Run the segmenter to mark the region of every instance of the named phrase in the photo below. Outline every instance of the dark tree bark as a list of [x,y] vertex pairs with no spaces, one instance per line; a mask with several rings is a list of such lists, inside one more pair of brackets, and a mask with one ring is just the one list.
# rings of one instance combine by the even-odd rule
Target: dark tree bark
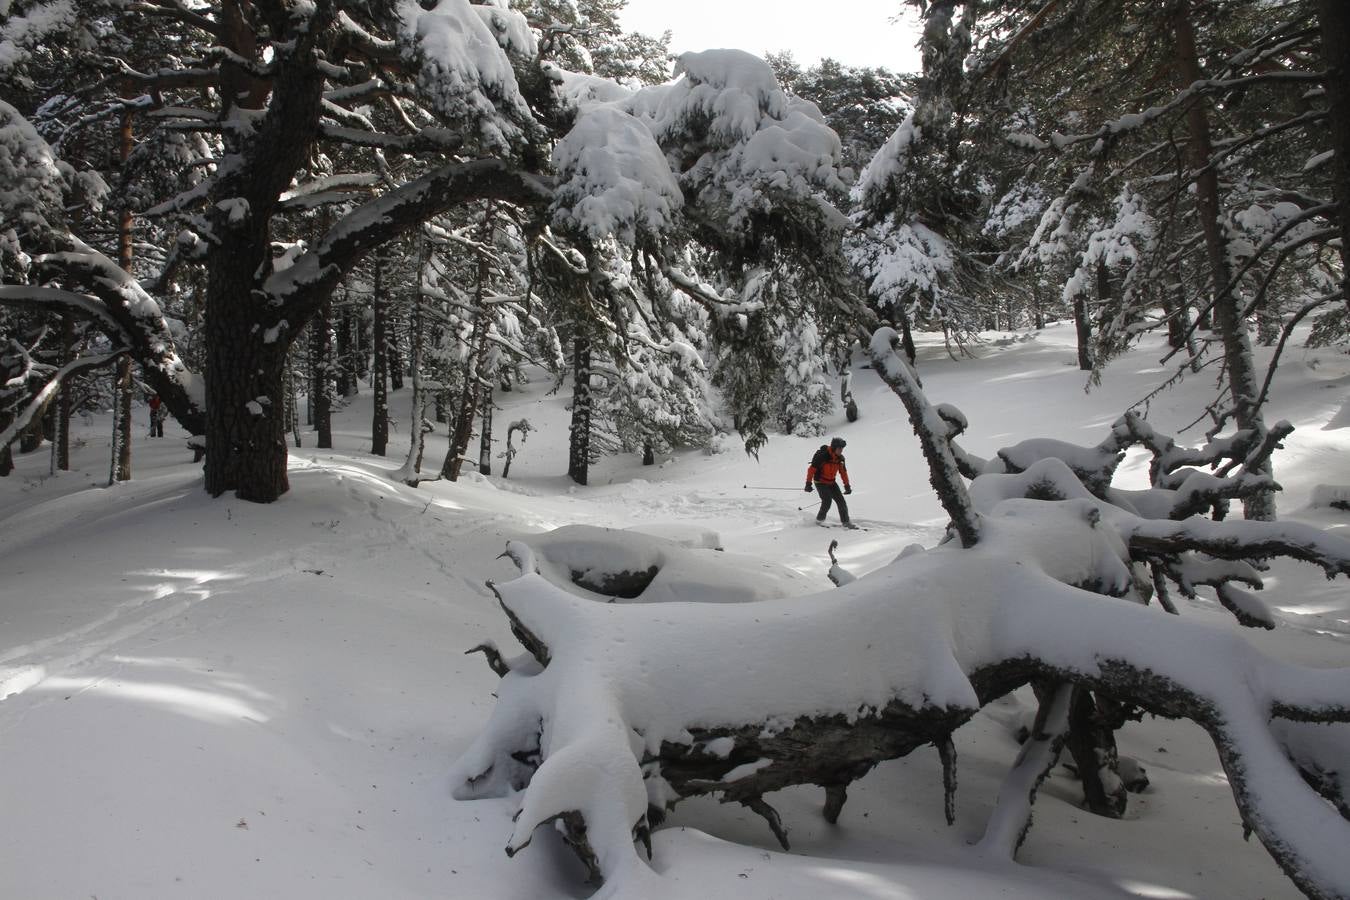
[[423,351],[422,308],[422,272],[425,265],[426,252],[424,240],[419,243],[416,289],[412,297],[410,316],[410,331],[411,349],[410,372],[412,383],[412,402],[409,431],[411,443],[406,464],[405,483],[415,487],[419,481],[425,446],[425,434],[431,428],[423,426],[427,400],[421,374]]
[[19,449],[21,454],[27,454],[37,451],[47,438],[47,431],[45,425],[45,414],[39,414],[33,418],[31,422],[19,437]]
[[[1118,776],[1119,760],[1114,734],[1114,727],[1090,690],[1076,686],[1073,691],[1069,713],[1069,728],[1066,745],[1074,760],[1083,789],[1087,808],[1095,814],[1111,818],[1123,817],[1128,801],[1128,794]],[[1113,783],[1102,776],[1104,771],[1116,776]]]
[[[1228,261],[1227,244],[1220,219],[1221,207],[1217,167],[1209,165],[1213,151],[1204,97],[1198,97],[1187,109],[1188,140],[1187,148],[1190,164],[1200,172],[1195,182],[1195,209],[1204,237],[1207,258],[1214,292],[1213,309],[1224,351],[1227,378],[1235,420],[1239,428],[1264,431],[1264,423],[1257,402],[1259,387],[1246,325],[1241,314],[1241,302],[1232,289],[1232,272]],[[1204,78],[1199,64],[1191,15],[1191,0],[1184,0],[1173,7],[1172,19],[1175,59],[1180,85],[1184,88]],[[1274,494],[1267,493],[1244,501],[1245,516],[1249,519],[1274,520],[1275,514]]]
[[1080,370],[1089,371],[1093,368],[1091,348],[1091,327],[1088,317],[1085,296],[1079,295],[1073,300],[1073,310],[1077,341],[1077,362]]
[[1318,0],[1318,14],[1321,30],[1323,60],[1327,71],[1326,88],[1330,110],[1327,128],[1334,155],[1332,162],[1335,196],[1339,209],[1338,213],[1341,241],[1342,279],[1342,300],[1350,309],[1350,290],[1347,286],[1350,275],[1350,218],[1350,85],[1347,81],[1350,77],[1350,5],[1343,0]]
[[1166,305],[1165,311],[1167,318],[1168,344],[1173,350],[1183,350],[1187,344],[1186,334],[1190,324],[1184,296],[1179,283],[1174,288],[1167,290],[1164,294]]
[[[73,414],[75,385],[73,378],[62,384],[56,408],[54,443],[54,466],[57,471],[70,471],[70,422]],[[61,329],[62,365],[74,359],[76,343],[74,320],[70,315],[64,315],[61,321]]]
[[317,433],[317,448],[332,449],[331,410],[331,381],[330,377],[332,352],[331,339],[331,303],[325,301],[316,317],[310,324],[310,400],[314,427]]
[[1031,281],[1030,301],[1033,327],[1037,330],[1042,330],[1045,326],[1045,321],[1042,296],[1041,280],[1038,273]]
[[387,357],[387,367],[391,390],[401,390],[405,385],[404,379],[406,370],[406,364],[403,356],[402,341],[406,324],[402,310],[396,311],[386,310],[386,329],[385,345]]
[[506,439],[505,463],[502,476],[503,480],[509,477],[509,470],[515,456],[518,451],[513,442],[513,436],[519,431],[522,444],[526,441],[529,432],[533,430],[528,420],[521,419],[511,423],[508,427]]
[[493,393],[490,387],[485,386],[480,419],[479,473],[483,475],[491,475],[492,430],[493,416]]
[[[266,113],[248,135],[226,131],[226,152],[239,154],[239,164],[220,178],[210,195],[207,218],[212,240],[207,261],[206,344],[206,432],[205,489],[214,497],[233,490],[241,500],[270,503],[287,491],[284,378],[288,347],[314,310],[310,308],[291,318],[283,316],[260,284],[271,270],[270,223],[280,197],[308,156],[319,127],[325,76],[313,61],[335,34],[336,10],[322,5],[303,30],[296,33],[292,52],[278,55]],[[269,87],[251,79],[243,68],[226,59],[221,68],[225,104],[262,110]],[[245,60],[258,58],[253,32],[241,22],[224,30],[223,43]]]
[[[473,428],[486,387],[485,367],[490,347],[488,336],[491,320],[485,302],[491,270],[490,258],[484,253],[479,253],[476,270],[475,305],[472,337],[472,351],[465,361],[461,394],[449,451],[442,469],[442,476],[452,481],[457,480],[471,440]],[[479,240],[483,246],[491,246],[494,228],[492,203],[485,210]]]
[[[110,482],[131,480],[131,466],[132,425],[131,418],[132,382],[131,358],[123,356],[118,362],[114,384],[114,448],[113,469]],[[118,265],[130,275],[132,268],[133,242],[133,223],[130,207],[125,207],[119,212],[118,229]],[[122,115],[119,139],[119,154],[124,166],[131,155],[133,141],[131,112]]]
[[371,336],[364,310],[353,310],[353,349],[352,368],[355,375],[353,382],[353,395],[359,392],[360,381],[370,381],[372,377],[371,368],[371,357],[372,343]]
[[291,433],[296,448],[302,447],[302,435],[300,426],[296,387],[297,375],[293,365],[288,364],[286,371],[284,388],[286,409],[285,413],[286,421]]
[[288,490],[283,383],[287,344],[280,341],[260,342],[255,335],[257,323],[269,319],[268,299],[253,292],[254,276],[268,247],[264,228],[253,233],[241,228],[230,236],[237,252],[230,257],[215,259],[208,276],[206,406],[208,446],[205,467],[205,488],[214,497],[233,490],[240,499],[258,502],[272,502]]
[[901,345],[907,361],[913,366],[917,364],[917,350],[912,336],[911,327],[907,310],[901,305],[898,314],[899,323],[901,328]]
[[[0,447],[0,477],[7,477],[13,472],[14,468],[13,453],[11,444],[6,444]],[[13,419],[4,413],[0,413],[0,428],[7,427]]]
[[336,376],[336,395],[343,398],[350,398],[356,394],[355,382],[356,378],[354,360],[355,356],[353,326],[350,308],[345,305],[339,310],[336,338],[337,371]]
[[386,339],[386,326],[387,304],[384,294],[383,275],[384,263],[383,254],[376,254],[374,261],[374,276],[372,306],[372,342],[373,356],[371,380],[373,399],[372,440],[372,454],[380,456],[386,455],[389,431],[388,416],[388,349]]
[[587,485],[590,459],[591,406],[592,402],[590,383],[591,363],[591,346],[588,338],[580,336],[574,339],[573,360],[574,387],[570,430],[568,475],[576,484]]
[[131,399],[132,387],[131,364],[129,358],[123,357],[118,361],[113,380],[113,420],[112,453],[109,484],[130,480],[132,476],[131,467]]

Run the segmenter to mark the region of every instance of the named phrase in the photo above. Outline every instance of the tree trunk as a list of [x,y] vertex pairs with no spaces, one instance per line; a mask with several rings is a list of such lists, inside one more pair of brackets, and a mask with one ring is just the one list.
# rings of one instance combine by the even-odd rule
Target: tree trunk
[[421,377],[422,355],[422,295],[421,284],[422,272],[425,265],[425,239],[419,245],[419,258],[417,287],[412,299],[410,323],[412,399],[409,430],[410,436],[410,448],[404,465],[403,481],[413,487],[419,483],[425,445],[423,424],[427,400]]
[[113,420],[112,451],[109,484],[131,480],[131,392],[132,380],[130,359],[125,355],[119,359],[113,382]]
[[1036,330],[1041,330],[1045,327],[1045,323],[1042,299],[1041,279],[1038,271],[1032,280],[1030,296],[1031,309],[1033,325]]
[[899,313],[899,323],[901,327],[901,342],[903,351],[908,362],[913,366],[917,364],[917,351],[912,335],[908,312],[901,306]]
[[[1259,389],[1246,324],[1241,315],[1240,299],[1233,291],[1225,237],[1220,221],[1221,205],[1216,167],[1209,165],[1212,153],[1208,116],[1202,99],[1197,99],[1187,110],[1189,163],[1201,173],[1195,181],[1196,213],[1203,232],[1214,292],[1214,315],[1224,349],[1227,376],[1234,416],[1239,428],[1265,432],[1260,410],[1256,405]],[[1190,13],[1190,4],[1187,0],[1175,5],[1172,20],[1178,76],[1183,88],[1204,78],[1199,65]],[[1274,520],[1275,504],[1271,491],[1244,500],[1245,517],[1249,519]],[[1261,473],[1272,474],[1268,461]]]
[[302,448],[302,437],[299,416],[296,387],[297,376],[293,363],[288,360],[285,378],[286,421],[296,448]]
[[47,438],[47,432],[45,426],[45,412],[34,417],[30,424],[22,432],[19,439],[20,453],[24,454],[31,453],[37,450]]
[[389,431],[388,416],[388,350],[386,342],[386,314],[387,306],[384,295],[383,276],[384,261],[382,253],[377,253],[374,260],[374,276],[372,306],[372,340],[373,358],[371,379],[373,400],[372,436],[372,454],[380,456],[386,455]]
[[231,229],[208,268],[205,383],[206,389],[207,451],[205,466],[205,488],[212,497],[233,490],[242,501],[272,502],[288,490],[284,382],[287,342],[259,340],[257,323],[269,321],[268,298],[255,290],[255,278],[268,247],[268,237],[262,229]]
[[1077,341],[1077,359],[1079,370],[1089,371],[1093,368],[1091,349],[1091,327],[1088,317],[1085,296],[1079,295],[1073,300],[1073,310]]
[[[54,444],[54,468],[58,471],[70,471],[70,423],[73,415],[75,384],[73,377],[62,384],[56,410]],[[62,359],[64,364],[74,358],[76,342],[74,320],[71,316],[63,316],[61,324],[62,344]]]
[[574,389],[570,430],[568,475],[576,484],[586,485],[588,481],[590,447],[591,409],[592,402],[590,384],[591,360],[591,348],[589,339],[579,335],[574,342],[573,367]]
[[350,398],[357,393],[355,384],[356,374],[354,341],[351,312],[349,307],[345,302],[338,312],[336,351],[337,360],[336,395],[343,398]]
[[1341,239],[1342,279],[1342,300],[1350,310],[1350,253],[1350,89],[1346,86],[1350,75],[1350,6],[1343,0],[1318,0],[1318,16],[1321,28],[1322,56],[1327,71],[1326,88],[1330,111],[1327,128],[1334,155],[1332,162],[1335,199],[1339,208],[1338,215]]
[[[490,261],[486,254],[479,252],[476,270],[475,307],[472,336],[473,344],[472,351],[465,362],[461,395],[449,452],[442,469],[442,475],[452,481],[457,480],[466,454],[483,392],[483,374],[489,347],[488,336],[490,317],[485,305],[487,285],[491,272]],[[483,246],[491,245],[493,237],[492,207],[489,202],[485,210],[479,239]]]
[[[17,355],[7,354],[7,348],[0,347],[0,430],[6,429],[12,425],[15,417],[14,413],[20,406],[17,395],[19,388],[5,386],[21,373],[20,360]],[[14,469],[12,443],[0,443],[0,477],[8,477]]]
[[1186,331],[1189,325],[1188,309],[1180,283],[1164,291],[1165,303],[1165,311],[1167,318],[1168,344],[1172,349],[1180,351],[1186,347]]
[[353,382],[353,395],[359,393],[359,385],[362,380],[369,381],[371,377],[371,337],[363,310],[353,313],[353,371],[355,375]]
[[1118,753],[1112,726],[1100,709],[1092,692],[1086,688],[1075,686],[1073,690],[1069,714],[1069,729],[1066,745],[1074,760],[1083,787],[1086,806],[1093,813],[1110,818],[1122,818],[1128,802],[1128,794],[1118,774]]
[[[119,359],[114,384],[114,424],[112,472],[109,483],[131,480],[131,445],[132,441],[131,402],[132,383],[131,360],[127,355]],[[132,235],[133,223],[130,208],[125,206],[119,213],[118,226],[118,259],[120,267],[126,272],[131,273],[133,248]],[[131,155],[133,138],[131,112],[122,115],[120,134],[120,158],[124,166]]]
[[479,460],[479,472],[483,475],[491,475],[492,466],[491,461],[493,409],[493,399],[492,388],[484,388],[484,394],[481,412]]
[[330,376],[332,351],[331,338],[331,302],[325,302],[316,317],[310,324],[310,350],[311,368],[310,399],[314,426],[317,433],[317,448],[332,449]]
[[385,346],[388,360],[388,371],[391,391],[401,390],[405,387],[406,362],[402,354],[403,340],[407,327],[405,314],[401,305],[395,311],[387,313]]

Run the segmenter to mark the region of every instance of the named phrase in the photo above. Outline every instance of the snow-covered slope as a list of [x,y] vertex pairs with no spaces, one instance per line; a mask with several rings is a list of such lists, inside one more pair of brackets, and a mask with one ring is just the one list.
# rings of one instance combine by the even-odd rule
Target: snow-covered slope
[[[366,395],[338,414],[334,450],[292,449],[291,492],[271,507],[207,498],[174,423],[163,440],[136,435],[134,481],[107,489],[107,421],[96,419],[77,428],[76,471],[48,478],[46,452],[19,458],[19,471],[0,482],[0,798],[9,826],[0,848],[0,898],[407,897],[583,898],[580,868],[561,844],[541,837],[514,860],[502,853],[515,809],[511,800],[454,801],[447,772],[487,719],[498,680],[469,648],[485,640],[515,646],[486,581],[512,578],[514,565],[498,557],[508,539],[574,524],[629,528],[683,538],[716,532],[726,551],[794,570],[800,578],[773,575],[784,594],[826,585],[826,544],[838,537],[841,564],[861,573],[940,533],[943,518],[900,404],[868,370],[853,379],[862,418],[832,425],[848,442],[852,513],[867,531],[820,530],[811,525],[816,499],[800,490],[816,440],[775,437],[754,461],[738,451],[679,453],[648,469],[631,459],[602,460],[585,489],[566,480],[566,402],[540,382],[503,397],[499,423],[527,417],[536,429],[513,462],[511,480],[477,477],[409,489],[385,477],[401,463],[404,425],[397,426],[389,459],[370,457]],[[755,814],[701,798],[680,806],[656,839],[655,864],[671,897],[814,898],[1137,897],[1297,897],[1260,845],[1247,843],[1209,739],[1190,724],[1147,720],[1121,732],[1122,751],[1145,764],[1153,784],[1118,822],[1081,811],[1077,786],[1061,767],[1046,785],[1017,867],[976,859],[968,846],[982,831],[1030,704],[1017,696],[993,705],[955,735],[961,762],[957,826],[943,824],[940,764],[931,750],[881,766],[856,787],[837,827],[820,819],[820,791],[795,789],[773,798],[794,843],[786,855]],[[972,359],[950,360],[939,342],[925,344],[921,368],[931,400],[957,405],[971,422],[963,445],[980,456],[1032,436],[1095,444],[1120,412],[1164,377],[1155,347],[1126,355],[1091,394],[1073,364],[1072,329],[1058,326],[1030,335],[992,335]],[[1350,361],[1336,352],[1294,353],[1280,370],[1269,414],[1299,426],[1275,461],[1283,515],[1350,534],[1350,513],[1308,506],[1317,485],[1350,485],[1346,402]],[[1310,569],[1280,566],[1266,598],[1287,621],[1273,633],[1243,632],[1269,654],[1311,665],[1350,665],[1350,590]],[[1210,386],[1198,377],[1151,402],[1150,422],[1173,433],[1200,412]],[[1216,604],[1198,601],[1182,612],[1218,624],[1229,620]],[[446,443],[442,434],[427,454],[433,469]],[[1143,482],[1142,460],[1129,459],[1124,470]],[[396,391],[392,408],[406,421],[407,398]]]

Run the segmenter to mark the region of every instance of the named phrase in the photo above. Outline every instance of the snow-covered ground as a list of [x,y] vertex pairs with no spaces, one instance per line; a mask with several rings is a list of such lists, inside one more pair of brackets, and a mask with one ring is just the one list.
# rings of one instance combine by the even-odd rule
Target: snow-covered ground
[[[0,487],[0,799],[7,826],[0,847],[0,898],[371,897],[585,898],[580,867],[560,841],[541,836],[514,860],[503,853],[516,805],[510,800],[454,801],[447,770],[488,719],[498,678],[468,648],[486,639],[515,646],[486,581],[511,579],[515,567],[499,556],[507,539],[577,523],[663,532],[712,529],[727,551],[795,570],[802,593],[826,587],[826,544],[838,537],[841,563],[859,573],[878,567],[909,543],[934,543],[944,520],[900,403],[870,371],[858,369],[852,382],[862,418],[830,421],[830,432],[847,438],[853,514],[866,531],[819,530],[811,524],[816,499],[800,490],[816,439],[774,437],[756,462],[739,451],[677,453],[646,469],[635,459],[604,459],[585,488],[566,480],[566,402],[543,380],[499,397],[498,424],[526,417],[536,428],[512,464],[511,480],[477,477],[411,489],[389,481],[406,447],[407,391],[394,393],[396,428],[389,458],[370,457],[368,392],[335,417],[335,450],[291,449],[291,492],[270,507],[206,497],[175,422],[162,440],[136,434],[133,481],[108,489],[108,421],[97,418],[78,427],[74,471],[49,478],[46,450],[25,457]],[[1209,738],[1191,724],[1148,719],[1121,732],[1121,750],[1146,766],[1153,785],[1115,822],[1082,811],[1078,787],[1061,766],[1044,786],[1017,866],[978,859],[968,845],[980,836],[1030,703],[1018,696],[991,706],[955,735],[960,762],[957,825],[944,825],[940,762],[930,749],[881,766],[855,787],[836,827],[820,818],[821,790],[797,788],[769,798],[790,830],[793,853],[783,853],[758,815],[704,798],[681,804],[655,839],[655,866],[679,898],[810,898],[1282,898],[1299,896],[1258,843],[1244,843],[1238,815]],[[1090,394],[1074,364],[1071,326],[989,337],[969,359],[951,360],[938,340],[923,345],[920,367],[930,399],[962,408],[971,425],[962,445],[977,455],[1038,435],[1095,445],[1118,414],[1166,376],[1155,345],[1125,356]],[[1283,516],[1350,534],[1350,513],[1308,506],[1318,485],[1350,486],[1350,358],[1336,351],[1292,351],[1280,371],[1267,417],[1298,426],[1275,462]],[[1350,665],[1350,588],[1309,567],[1279,564],[1264,596],[1286,620],[1276,632],[1243,632],[1269,654],[1311,665]],[[1149,421],[1173,433],[1199,413],[1212,385],[1199,376],[1153,400]],[[1203,600],[1182,613],[1226,626],[1231,617]],[[446,446],[443,433],[428,443],[428,468],[436,469]],[[1142,487],[1144,460],[1131,458],[1124,469]]]

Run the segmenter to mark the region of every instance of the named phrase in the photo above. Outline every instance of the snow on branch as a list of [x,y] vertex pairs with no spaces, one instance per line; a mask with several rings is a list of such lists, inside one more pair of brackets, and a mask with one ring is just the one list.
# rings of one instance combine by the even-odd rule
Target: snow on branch
[[[793,783],[826,785],[829,813],[838,815],[847,785],[881,761],[945,739],[980,706],[1033,679],[1079,684],[1164,716],[1189,718],[1209,731],[1224,763],[1241,813],[1300,889],[1315,897],[1334,897],[1350,875],[1343,849],[1350,827],[1308,787],[1272,733],[1271,714],[1303,721],[1350,721],[1350,669],[1314,670],[1268,660],[1234,634],[1063,584],[1065,547],[1080,547],[1081,558],[1111,558],[1124,571],[1131,560],[1112,520],[1085,529],[1082,503],[1019,500],[1001,504],[982,521],[982,541],[971,550],[949,543],[933,550],[908,553],[884,568],[823,594],[735,603],[602,604],[557,584],[532,550],[516,546],[520,577],[495,587],[510,621],[535,659],[527,666],[508,665],[489,724],[453,768],[459,798],[519,795],[520,810],[506,848],[512,855],[527,846],[538,826],[561,821],[569,843],[608,881],[603,896],[650,895],[655,875],[633,850],[668,808],[686,797],[709,793],[750,806],[775,823],[763,795]],[[602,545],[580,555],[547,550],[567,580],[581,562],[590,581],[606,578]],[[1025,807],[1003,809],[990,839],[1004,847],[1019,833]],[[1037,755],[1016,777],[1032,782],[1045,757]],[[609,573],[643,563],[609,565]]]
[[553,224],[560,229],[578,231],[594,242],[612,236],[631,245],[639,232],[653,237],[669,230],[685,199],[661,149],[646,126],[631,115],[611,107],[600,107],[580,117],[570,132],[554,147],[553,164],[559,175],[559,184],[554,200]]
[[263,284],[278,308],[298,309],[303,314],[314,310],[340,280],[366,253],[403,233],[417,227],[435,215],[471,200],[494,199],[523,205],[544,204],[552,197],[553,189],[548,179],[526,173],[493,158],[448,164],[365,203],[335,223],[318,245],[297,257],[289,267],[273,272]]
[[1132,552],[1147,556],[1177,555],[1186,551],[1200,551],[1214,558],[1230,560],[1256,559],[1283,556],[1314,564],[1322,568],[1328,578],[1350,574],[1350,541],[1301,523],[1281,522],[1231,521],[1219,522],[1193,517],[1184,521],[1140,520],[1126,530],[1125,536]]
[[68,290],[22,288],[0,289],[0,295],[17,302],[64,308],[78,314],[92,315],[117,342],[125,342],[142,366],[146,378],[177,420],[193,434],[202,433],[204,426],[204,384],[179,356],[162,309],[138,281],[103,254],[70,235],[50,234],[48,239],[62,248],[38,258],[39,269],[45,277],[58,278],[69,286],[82,288],[84,295]]
[[[402,21],[399,37],[406,58],[416,69],[419,88],[432,107],[449,121],[467,123],[485,149],[509,152],[523,133],[524,128],[535,121],[521,92],[511,62],[499,39],[500,30],[466,0],[438,0],[427,10],[416,0],[399,0],[397,10]],[[505,20],[520,14],[494,8],[490,14],[501,20],[509,42],[527,42],[528,46],[513,48],[530,52],[534,43],[526,28],[512,28]]]
[[[1108,480],[1091,491],[1067,460],[1072,445],[1049,445],[1019,473],[985,472],[965,491],[949,443],[967,424],[957,410],[932,407],[892,348],[896,335],[882,328],[870,345],[874,366],[905,404],[928,459],[934,484],[962,538],[928,550],[909,548],[887,566],[862,577],[832,570],[833,592],[723,603],[725,575],[675,565],[684,550],[595,529],[559,532],[507,547],[522,574],[493,590],[530,659],[522,665],[493,663],[505,672],[487,728],[454,767],[458,798],[518,795],[520,807],[506,852],[523,850],[540,824],[556,823],[590,870],[608,879],[603,897],[655,895],[654,874],[633,851],[672,806],[688,796],[715,794],[758,812],[785,845],[787,829],[764,795],[790,785],[821,784],[829,821],[840,815],[850,784],[880,762],[932,743],[940,749],[951,800],[951,734],[983,705],[1028,682],[1061,686],[1044,705],[1033,742],[1014,767],[986,831],[986,851],[1010,855],[1029,822],[1029,799],[1064,734],[1066,691],[1094,691],[1150,713],[1196,721],[1214,740],[1241,816],[1300,890],[1315,898],[1339,898],[1350,881],[1350,825],[1319,795],[1344,796],[1306,760],[1291,762],[1287,722],[1350,722],[1350,668],[1310,669],[1268,659],[1235,633],[1145,609],[1140,563],[1168,573],[1187,590],[1210,584],[1243,624],[1270,625],[1270,610],[1236,585],[1261,586],[1254,559],[1285,555],[1320,565],[1329,575],[1350,575],[1350,540],[1290,523],[1153,520],[1112,501]],[[1124,417],[1081,468],[1089,481],[1130,442],[1144,443],[1164,465],[1186,455],[1137,417]],[[1249,463],[1271,444],[1260,435],[1240,434],[1205,448],[1210,460]],[[612,589],[637,600],[660,575],[669,598],[702,603],[596,603]]]
[[80,357],[62,366],[51,377],[33,396],[6,427],[0,430],[0,448],[8,447],[28,427],[35,418],[41,416],[56,393],[69,377],[109,365],[129,351],[124,345],[108,353]]
[[961,468],[954,455],[948,438],[950,427],[937,410],[929,404],[907,363],[894,350],[900,338],[892,328],[880,328],[873,334],[869,349],[874,368],[905,406],[912,426],[920,441],[930,472],[930,481],[964,546],[972,547],[978,542],[980,534],[979,519],[962,479]]
[[71,313],[95,319],[109,333],[124,342],[129,338],[121,324],[100,300],[87,295],[58,288],[24,285],[0,285],[0,306],[29,307],[43,307],[55,311]]
[[1167,103],[1152,107],[1137,113],[1129,113],[1104,123],[1099,129],[1089,133],[1066,135],[1056,132],[1050,136],[1050,142],[1056,149],[1063,150],[1076,144],[1097,142],[1122,133],[1136,130],[1186,107],[1196,98],[1211,94],[1223,94],[1259,83],[1290,81],[1302,83],[1318,83],[1325,80],[1326,72],[1289,71],[1285,70],[1228,78],[1200,79],[1175,94]]

